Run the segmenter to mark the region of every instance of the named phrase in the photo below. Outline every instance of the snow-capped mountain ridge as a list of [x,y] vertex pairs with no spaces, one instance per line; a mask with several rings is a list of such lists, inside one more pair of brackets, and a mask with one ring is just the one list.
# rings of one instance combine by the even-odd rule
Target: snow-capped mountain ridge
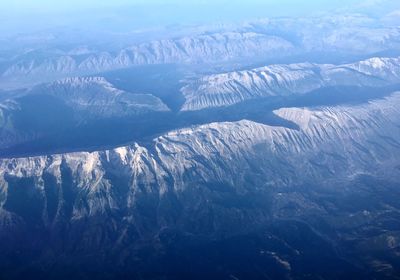
[[257,55],[267,55],[292,49],[293,45],[282,38],[249,32],[245,33],[231,32],[206,35],[200,35],[193,37],[187,37],[149,42],[133,46],[122,50],[117,53],[101,52],[97,54],[91,54],[81,61],[81,58],[75,57],[71,55],[67,55],[58,56],[41,61],[31,60],[25,60],[17,62],[12,65],[1,74],[5,78],[11,78],[23,75],[33,77],[45,74],[62,76],[66,74],[75,75],[82,73],[95,73],[114,69],[118,69],[136,65],[157,64],[180,63],[195,63],[215,61],[223,61],[235,58],[246,57]]
[[[105,161],[112,163],[115,156],[119,158],[118,162],[129,164],[132,169],[140,173],[145,166],[160,169],[161,174],[166,174],[161,170],[165,168],[170,169],[168,174],[183,173],[193,163],[202,165],[206,162],[214,163],[212,159],[215,152],[225,160],[230,161],[237,157],[255,156],[255,148],[263,143],[263,152],[278,157],[292,155],[295,162],[298,156],[315,157],[311,153],[316,146],[334,151],[338,147],[342,147],[337,152],[359,153],[359,145],[353,147],[353,143],[358,143],[362,146],[366,145],[371,149],[363,149],[363,153],[346,156],[346,160],[350,160],[369,170],[366,162],[357,161],[365,157],[371,157],[372,162],[383,160],[387,155],[387,163],[394,159],[395,155],[400,152],[399,128],[397,123],[400,118],[400,93],[396,93],[386,98],[355,106],[341,106],[313,108],[284,108],[274,111],[278,116],[299,124],[300,130],[265,125],[245,120],[237,122],[212,123],[195,127],[176,130],[168,133],[153,140],[154,149],[150,152],[148,148],[135,144],[131,146],[121,147],[110,150],[95,152],[81,152],[15,159],[0,159],[2,173],[20,177],[29,176],[40,176],[45,169],[53,169],[65,159],[70,167],[77,172],[91,173]],[[375,149],[373,139],[382,141],[381,146],[385,149]],[[195,155],[206,157],[207,161],[196,162]],[[395,154],[389,155],[388,151],[394,151]],[[202,166],[207,169],[214,170],[210,167]],[[142,161],[146,157],[146,164]],[[334,164],[331,168],[338,168]]]
[[64,85],[72,87],[77,87],[82,86],[86,84],[97,83],[97,84],[106,85],[110,87],[112,87],[112,86],[104,77],[96,76],[90,76],[86,77],[70,77],[62,79],[60,79],[49,85]]
[[[35,241],[46,236],[44,248],[51,248],[62,241],[71,247],[66,255],[72,258],[88,254],[92,258],[93,250],[91,245],[121,250],[126,253],[126,260],[137,256],[134,245],[142,249],[143,243],[155,242],[157,249],[167,230],[179,230],[190,236],[202,236],[210,231],[225,234],[226,224],[232,224],[231,233],[240,233],[244,224],[250,229],[282,219],[300,219],[312,213],[333,225],[338,221],[344,224],[344,232],[348,232],[347,220],[355,223],[354,229],[367,229],[369,239],[359,238],[357,242],[381,237],[380,232],[371,237],[370,221],[382,221],[392,208],[392,204],[379,209],[378,216],[369,215],[364,205],[353,207],[333,219],[331,212],[336,210],[331,199],[344,194],[345,203],[364,194],[366,185],[354,183],[355,178],[361,177],[385,179],[385,184],[399,181],[398,159],[400,155],[400,92],[386,98],[359,105],[311,108],[283,108],[274,112],[281,117],[296,123],[299,129],[265,125],[248,120],[214,123],[176,130],[156,138],[147,146],[137,144],[93,152],[79,152],[20,158],[0,159],[0,237],[14,248],[21,242],[17,233],[26,232],[37,234]],[[47,261],[54,259],[46,254],[48,249],[39,255]],[[327,195],[327,200],[320,200]],[[126,248],[127,244],[135,244]]]
[[285,96],[299,94],[304,94],[323,87],[340,86],[360,86],[375,87],[400,83],[400,58],[379,58],[377,57],[356,63],[339,65],[306,63],[274,65],[248,70],[209,75],[190,82],[180,90],[186,99],[186,100],[181,110],[188,111],[216,107],[232,105],[247,100],[256,98],[276,96]]
[[155,113],[164,113],[171,110],[157,97],[144,93],[131,93],[118,89],[102,77],[85,77],[81,78],[68,78],[51,83],[33,87],[20,96],[0,103],[0,143],[3,148],[36,140],[50,134],[59,129],[89,122],[95,122],[110,119],[137,118],[146,114]]
[[76,77],[59,80],[53,83],[47,84],[33,88],[31,93],[27,95],[38,94],[43,94],[54,96],[63,100],[68,104],[78,110],[83,110],[90,111],[97,116],[122,116],[130,113],[124,109],[130,109],[158,111],[169,111],[168,107],[158,98],[150,94],[129,93],[116,88],[103,77]]
[[[400,162],[400,27],[395,24],[396,12],[380,19],[378,10],[371,16],[344,13],[315,16],[273,18],[226,24],[171,26],[134,29],[138,20],[125,16],[143,12],[128,4],[116,22],[104,14],[95,18],[107,20],[97,26],[81,24],[75,29],[56,27],[30,34],[0,35],[0,119],[0,279],[164,279],[347,279],[398,279],[400,268]],[[378,6],[384,6],[395,1],[383,0]]]

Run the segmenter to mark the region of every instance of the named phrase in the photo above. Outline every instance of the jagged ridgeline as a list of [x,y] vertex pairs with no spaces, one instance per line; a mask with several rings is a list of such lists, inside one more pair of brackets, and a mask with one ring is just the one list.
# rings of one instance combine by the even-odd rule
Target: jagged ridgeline
[[258,20],[240,23],[193,26],[174,26],[114,33],[106,31],[95,40],[84,31],[72,30],[75,36],[43,34],[17,35],[0,47],[0,279],[131,279],[148,280],[203,279],[400,279],[400,30],[392,13],[382,18],[371,17],[358,14]]

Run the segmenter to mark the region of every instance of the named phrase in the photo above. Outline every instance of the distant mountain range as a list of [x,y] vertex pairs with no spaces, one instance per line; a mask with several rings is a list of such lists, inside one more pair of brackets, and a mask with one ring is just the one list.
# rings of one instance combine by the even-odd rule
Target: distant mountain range
[[400,280],[400,28],[383,20],[360,15],[336,15],[322,17],[266,19],[242,23],[185,28],[137,33],[112,34],[103,38],[78,32],[70,38],[61,31],[17,36],[5,46],[0,46],[0,279],[128,279],[151,280],[200,279],[325,279]]
[[227,106],[248,100],[258,98],[276,96],[284,96],[305,94],[324,87],[345,86],[372,87],[377,87],[392,84],[400,83],[400,58],[381,58],[378,57],[354,63],[341,65],[317,64],[306,63],[283,65],[274,65],[248,70],[209,75],[196,80],[192,81],[181,90],[186,100],[181,110],[196,110],[213,107]]
[[[163,132],[156,127],[166,126],[172,129],[179,127],[182,118],[188,119],[183,123],[190,124],[192,117],[185,117],[182,113],[213,109],[220,110],[236,110],[235,108],[229,109],[229,105],[248,106],[245,102],[262,100],[267,106],[278,98],[283,106],[286,98],[308,96],[317,96],[321,100],[341,96],[330,89],[345,87],[352,92],[364,88],[364,97],[356,97],[357,94],[343,93],[343,95],[353,96],[357,99],[369,100],[366,88],[370,88],[376,97],[385,96],[383,87],[392,86],[394,91],[400,82],[399,58],[372,58],[367,60],[345,65],[315,64],[307,63],[283,65],[272,65],[255,69],[208,75],[198,78],[187,78],[182,81],[180,92],[183,97],[183,102],[179,110],[174,112],[158,96],[160,92],[132,93],[118,89],[103,77],[68,78],[51,83],[39,85],[27,90],[8,93],[9,98],[0,103],[0,121],[2,125],[0,141],[2,145],[2,150],[28,144],[33,141],[41,141],[50,137],[62,137],[68,131],[86,130],[85,126],[94,125],[100,128],[105,125],[117,127],[118,120],[123,123],[130,119],[131,130],[135,125],[153,127],[155,134]],[[138,140],[152,135],[140,134],[132,134],[130,141]],[[254,110],[253,114],[262,114],[262,110],[269,110],[263,107]],[[198,118],[205,119],[201,111]],[[224,120],[230,120],[226,117],[214,118]],[[315,90],[324,91],[315,95]],[[381,94],[375,94],[378,90]]]
[[15,87],[24,84],[30,85],[39,81],[44,82],[71,76],[84,75],[91,75],[106,71],[131,67],[135,65],[160,64],[196,64],[239,63],[243,64],[258,63],[263,60],[282,60],[289,61],[295,57],[308,56],[316,61],[322,57],[331,56],[331,60],[336,61],[342,57],[357,56],[364,57],[379,53],[392,52],[400,47],[400,31],[398,27],[385,26],[374,19],[358,15],[350,15],[315,18],[306,18],[293,19],[287,18],[255,21],[239,25],[228,25],[201,32],[201,28],[193,30],[194,35],[189,35],[159,40],[153,40],[132,44],[125,43],[126,47],[110,51],[79,45],[69,50],[62,50],[57,48],[39,47],[35,44],[33,48],[0,59],[0,82],[7,87]]

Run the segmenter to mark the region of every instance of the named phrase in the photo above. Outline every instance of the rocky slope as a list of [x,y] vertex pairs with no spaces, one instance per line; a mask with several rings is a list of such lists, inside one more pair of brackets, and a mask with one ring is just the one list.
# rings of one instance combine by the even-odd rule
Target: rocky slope
[[138,118],[144,114],[168,112],[169,108],[158,98],[150,94],[137,94],[127,92],[117,89],[103,78],[99,77],[87,77],[85,78],[69,78],[52,83],[37,86],[0,103],[0,144],[4,148],[10,145],[15,145],[43,137],[58,130],[93,121],[99,121],[116,118]]
[[[98,48],[99,38],[93,39],[93,34],[83,34],[76,42],[71,38],[67,41],[70,49],[59,49],[60,45],[66,44],[65,38],[55,31],[49,35],[45,33],[38,36],[48,45],[42,46],[25,39],[11,37],[8,41],[16,41],[9,47],[5,46],[8,55],[0,58],[0,88],[20,87],[23,85],[51,81],[65,77],[96,73],[138,65],[175,63],[180,64],[197,63],[216,64],[225,63],[229,65],[238,62],[242,64],[260,63],[266,59],[275,60],[301,55],[308,61],[319,61],[321,57],[329,57],[333,62],[347,56],[368,57],[378,53],[391,52],[398,49],[400,45],[400,29],[382,20],[361,15],[332,15],[323,17],[301,18],[286,18],[268,19],[221,26],[217,28],[209,26],[188,27],[185,32],[172,38],[160,39],[151,38],[140,40],[141,44],[135,41],[137,34],[132,38],[132,33],[126,33],[123,45],[118,47],[114,46],[113,37],[100,39],[102,48]],[[53,37],[50,41],[45,41],[46,36]],[[172,30],[163,33],[175,32]],[[87,40],[81,38],[87,36]],[[20,42],[27,44],[22,46]]]
[[[388,220],[379,215],[396,215],[399,204],[389,197],[398,195],[396,188],[378,204],[364,205],[342,205],[343,201],[367,192],[364,185],[353,182],[365,176],[387,180],[385,186],[374,191],[383,191],[400,178],[398,159],[400,155],[400,93],[396,93],[387,98],[356,106],[281,109],[274,112],[279,116],[296,123],[300,129],[272,127],[245,120],[233,123],[216,123],[174,131],[157,138],[147,147],[135,145],[97,152],[83,152],[14,159],[1,159],[0,164],[0,202],[1,248],[6,251],[8,244],[19,244],[28,252],[32,250],[41,256],[37,261],[46,267],[53,256],[57,259],[58,250],[73,258],[70,263],[88,261],[95,250],[100,250],[97,261],[102,262],[104,253],[125,252],[113,260],[121,264],[137,257],[143,244],[153,244],[157,250],[164,250],[163,232],[173,229],[193,237],[206,235],[214,237],[239,234],[245,228],[250,230],[278,219],[299,219],[313,225],[313,216],[331,225],[354,224],[354,230],[369,232],[368,236],[357,242],[348,231],[332,233],[325,227],[313,229],[322,234],[326,231],[332,234],[327,240],[336,239],[340,242],[349,238],[365,249],[368,243],[378,239],[393,240],[382,245],[386,255],[381,256],[368,249],[363,258],[356,260],[364,265],[374,262],[371,273],[393,276],[399,268],[393,258],[397,253],[397,241],[400,236],[395,229],[385,229],[384,225],[373,235],[367,227],[376,226],[375,219]],[[295,255],[281,251],[267,251],[269,255],[284,267],[284,273],[297,275],[290,269],[298,264]],[[368,215],[370,207],[376,207],[372,215]],[[26,241],[26,231],[32,236]],[[341,258],[332,252],[331,258]],[[331,200],[344,196],[335,203]],[[47,236],[48,242],[43,242],[43,236]],[[382,272],[382,267],[391,267]]]
[[[167,191],[166,186],[171,182],[174,191],[184,190],[187,176],[199,182],[222,181],[235,185],[242,180],[242,173],[234,170],[250,170],[262,172],[264,178],[269,178],[266,184],[272,186],[297,183],[305,176],[299,176],[305,172],[308,180],[318,181],[326,176],[339,176],[344,178],[361,173],[374,173],[382,171],[375,168],[377,164],[385,167],[397,162],[399,143],[400,94],[396,93],[386,99],[373,101],[368,104],[351,107],[342,106],[310,109],[290,108],[274,111],[277,115],[299,125],[299,130],[282,127],[272,127],[245,120],[233,123],[216,123],[174,131],[155,139],[152,146],[147,148],[137,145],[90,153],[85,152],[16,159],[1,159],[2,191],[7,194],[7,177],[12,176],[19,178],[35,178],[38,184],[43,181],[44,174],[48,173],[61,182],[60,168],[63,167],[71,170],[78,192],[89,193],[103,192],[113,187],[104,175],[109,169],[121,173],[121,177],[130,176],[130,192],[137,192],[140,184],[146,191],[155,191],[161,195]],[[77,209],[76,214],[83,215],[117,207],[110,195],[103,198],[108,200],[99,204],[89,203],[88,212]],[[130,206],[134,200],[127,196],[127,202]],[[279,169],[279,163],[283,163],[285,168]],[[7,201],[4,195],[2,202]],[[277,169],[284,173],[276,173]],[[151,186],[160,188],[155,190]],[[41,189],[39,185],[37,191]]]
[[198,110],[213,107],[226,106],[257,98],[265,97],[299,95],[311,92],[324,87],[345,86],[374,87],[399,83],[400,79],[400,58],[379,58],[377,57],[351,64],[337,65],[323,65],[307,63],[283,65],[273,65],[250,70],[230,72],[221,74],[215,74],[203,77],[197,80],[191,81],[185,86],[181,90],[186,100],[182,108],[185,111]]
[[279,52],[284,52],[292,49],[293,45],[282,38],[249,32],[240,33],[238,32],[220,33],[200,35],[192,37],[185,37],[174,39],[169,39],[139,44],[114,52],[97,52],[85,55],[57,54],[52,56],[48,55],[46,59],[39,59],[36,54],[22,56],[19,60],[11,62],[1,74],[2,79],[5,81],[16,79],[39,78],[43,75],[50,77],[62,77],[68,75],[73,75],[95,73],[115,69],[124,68],[135,65],[181,63],[203,63],[219,61],[219,62],[242,58],[259,56],[263,57],[270,56]]
[[111,117],[122,117],[128,115],[133,115],[146,112],[169,111],[168,107],[158,98],[150,94],[131,93],[120,90],[116,88],[104,78],[100,77],[88,77],[84,78],[69,78],[34,88],[26,95],[46,95],[54,97],[62,101],[80,115],[80,118],[87,119],[91,118],[95,119]]

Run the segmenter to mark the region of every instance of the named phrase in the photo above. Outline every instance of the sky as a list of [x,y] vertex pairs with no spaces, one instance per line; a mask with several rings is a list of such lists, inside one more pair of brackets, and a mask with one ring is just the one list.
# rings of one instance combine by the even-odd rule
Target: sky
[[185,8],[196,7],[201,7],[205,9],[217,8],[243,8],[255,11],[259,8],[271,9],[271,12],[282,12],[291,14],[296,13],[312,12],[320,10],[324,10],[336,8],[353,3],[377,1],[375,0],[337,0],[335,1],[329,0],[249,0],[245,1],[241,0],[174,0],[99,0],[42,0],[0,0],[0,4],[1,10],[6,11],[14,15],[19,14],[25,14],[29,13],[44,14],[57,12],[58,13],[96,9],[117,9],[123,7],[146,6],[150,8],[155,6],[158,7],[164,6]]
[[349,12],[384,13],[391,11],[396,8],[400,9],[400,0],[265,0],[176,0],[68,0],[0,0],[0,33],[26,33],[30,31],[60,26],[85,26],[92,27],[106,25],[112,26],[123,23],[130,28],[148,28],[152,27],[179,24],[201,24],[210,22],[233,21],[240,21],[255,18],[290,16],[308,16],[336,11]]

